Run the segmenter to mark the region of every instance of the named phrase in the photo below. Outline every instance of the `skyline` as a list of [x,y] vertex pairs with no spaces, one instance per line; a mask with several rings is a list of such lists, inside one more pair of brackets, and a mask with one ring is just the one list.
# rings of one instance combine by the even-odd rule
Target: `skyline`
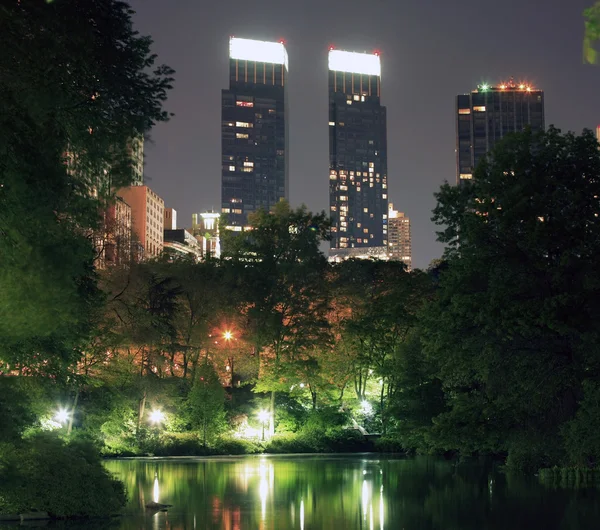
[[199,4],[183,1],[171,6],[157,0],[134,0],[136,29],[153,37],[159,60],[175,68],[175,83],[166,106],[175,115],[168,124],[159,124],[152,132],[153,143],[147,144],[145,174],[148,184],[178,211],[181,227],[191,225],[191,213],[220,206],[220,91],[228,76],[227,42],[230,35],[276,41],[285,38],[290,65],[290,202],[294,207],[304,203],[311,211],[328,211],[327,94],[327,52],[330,45],[346,50],[382,51],[382,104],[388,108],[388,165],[389,199],[412,220],[413,266],[422,268],[441,255],[442,246],[435,242],[435,226],[429,221],[435,202],[433,194],[444,181],[455,181],[455,142],[454,99],[458,93],[468,93],[482,82],[495,83],[509,78],[526,79],[546,94],[546,124],[580,133],[584,127],[594,129],[600,119],[600,104],[594,95],[600,70],[582,64],[583,10],[590,3],[586,0],[550,0],[543,9],[507,0],[500,10],[473,0],[465,0],[453,5],[434,0],[424,5],[399,6],[385,0],[368,10],[359,1],[321,3],[311,0],[301,3],[265,1],[251,5],[236,0],[226,6],[215,5],[208,14]]

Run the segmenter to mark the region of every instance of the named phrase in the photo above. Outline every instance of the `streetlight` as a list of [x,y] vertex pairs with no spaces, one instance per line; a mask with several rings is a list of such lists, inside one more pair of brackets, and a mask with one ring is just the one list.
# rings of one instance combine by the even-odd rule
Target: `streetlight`
[[266,440],[265,439],[265,425],[268,421],[270,417],[270,416],[269,412],[265,410],[261,410],[258,414],[259,421],[261,422],[262,426],[262,441]]
[[226,370],[230,372],[231,378],[231,387],[233,392],[234,380],[234,360],[232,355],[231,357],[231,347],[230,342],[233,338],[233,334],[229,329],[223,333],[223,339],[227,342],[229,350],[228,361],[226,368]]
[[63,424],[67,422],[69,418],[69,413],[66,408],[61,408],[55,413],[54,420],[58,423]]
[[158,424],[163,422],[165,418],[165,416],[163,412],[159,409],[154,409],[150,414],[150,421],[155,424]]

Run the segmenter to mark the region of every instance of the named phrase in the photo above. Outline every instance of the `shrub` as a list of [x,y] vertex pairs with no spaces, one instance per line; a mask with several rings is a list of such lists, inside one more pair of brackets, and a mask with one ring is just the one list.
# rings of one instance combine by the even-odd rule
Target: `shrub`
[[123,484],[109,474],[103,466],[98,451],[94,445],[84,440],[63,441],[55,434],[43,433],[24,440],[17,445],[4,445],[0,456],[0,513],[19,513],[35,509],[46,512],[56,517],[108,516],[119,512],[126,502],[126,496]]
[[218,439],[215,448],[215,454],[231,455],[254,454],[262,452],[261,446],[248,440],[228,437],[222,437]]

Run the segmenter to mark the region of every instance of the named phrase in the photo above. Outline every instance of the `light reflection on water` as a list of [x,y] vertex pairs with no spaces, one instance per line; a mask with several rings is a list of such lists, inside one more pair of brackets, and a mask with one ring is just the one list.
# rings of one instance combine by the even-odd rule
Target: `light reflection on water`
[[[600,515],[598,497],[577,492],[546,490],[533,479],[509,479],[489,465],[478,463],[462,467],[446,461],[425,458],[403,459],[350,456],[333,456],[276,457],[270,456],[195,459],[185,458],[106,461],[106,467],[126,483],[130,501],[119,527],[124,530],[147,528],[177,530],[203,529],[244,530],[312,530],[327,529],[392,530],[405,528],[412,530],[442,528],[449,530],[478,530],[494,523],[494,529],[510,528],[514,530],[535,528],[581,530],[594,527]],[[174,505],[167,513],[153,513],[143,507],[151,495],[154,501]],[[587,516],[594,526],[586,526]]]

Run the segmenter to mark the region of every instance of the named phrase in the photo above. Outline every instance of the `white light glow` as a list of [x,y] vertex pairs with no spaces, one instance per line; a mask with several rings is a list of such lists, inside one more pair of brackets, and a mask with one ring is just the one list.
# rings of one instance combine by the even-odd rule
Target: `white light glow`
[[67,422],[69,418],[69,413],[66,409],[62,408],[55,413],[54,420],[59,423],[62,424]]
[[230,59],[246,60],[269,63],[280,64],[284,64],[288,69],[288,59],[284,44],[277,42],[270,42],[231,37],[230,42]]
[[153,501],[156,503],[160,502],[159,501],[159,483],[157,474],[155,474],[155,476],[153,486]]
[[381,76],[381,64],[379,55],[361,53],[349,52],[338,50],[329,50],[329,69],[331,70],[369,75]]
[[150,421],[155,424],[162,423],[160,422],[164,421],[165,417],[164,413],[160,410],[153,410],[150,415]]

